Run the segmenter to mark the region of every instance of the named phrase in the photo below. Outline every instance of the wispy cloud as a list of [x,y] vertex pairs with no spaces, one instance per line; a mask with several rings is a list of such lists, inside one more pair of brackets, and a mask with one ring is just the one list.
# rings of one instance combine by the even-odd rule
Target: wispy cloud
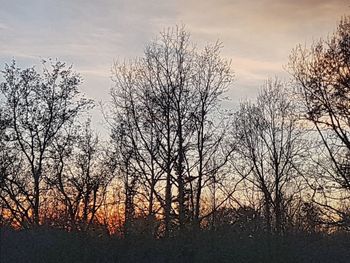
[[8,26],[4,23],[0,23],[0,30],[7,30],[8,28]]
[[191,32],[194,40],[202,43],[213,42],[219,39],[224,43],[223,56],[232,59],[232,66],[236,74],[235,88],[231,92],[237,99],[241,96],[250,96],[267,76],[284,74],[282,67],[287,61],[290,50],[298,43],[310,42],[333,31],[341,16],[349,11],[349,3],[345,0],[280,0],[261,0],[257,1],[235,0],[117,0],[33,0],[29,2],[24,0],[2,1],[0,11],[0,65],[10,61],[13,57],[28,65],[34,64],[47,57],[58,58],[73,64],[76,70],[81,72],[85,80],[84,89],[89,97],[108,100],[108,92],[111,85],[110,78],[110,68],[115,58],[127,58],[142,55],[145,44],[155,36],[162,28],[178,24],[185,24],[187,29]]

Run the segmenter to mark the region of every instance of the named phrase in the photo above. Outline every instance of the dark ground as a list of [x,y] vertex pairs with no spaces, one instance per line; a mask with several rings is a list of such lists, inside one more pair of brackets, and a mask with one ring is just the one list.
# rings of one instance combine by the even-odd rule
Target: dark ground
[[265,236],[251,236],[226,230],[205,232],[181,237],[157,240],[140,236],[127,239],[121,239],[114,237],[95,237],[81,233],[68,233],[61,231],[44,229],[30,230],[17,232],[3,228],[1,238],[1,248],[0,263],[19,263],[23,262],[30,263],[46,263],[55,262],[59,263],[78,262],[89,263],[96,262],[129,262],[133,263],[142,262],[225,262],[279,262],[283,263],[294,262],[316,263],[323,262],[350,262],[350,235],[341,234],[331,235],[293,235],[282,237],[273,237],[269,238]]

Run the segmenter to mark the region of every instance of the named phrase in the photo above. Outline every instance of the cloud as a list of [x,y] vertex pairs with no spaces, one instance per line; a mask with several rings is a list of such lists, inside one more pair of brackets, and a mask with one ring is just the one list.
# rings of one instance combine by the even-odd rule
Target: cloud
[[4,23],[0,23],[0,31],[3,30],[7,30],[8,28],[8,26]]
[[[283,0],[279,1],[273,0],[247,1],[241,0],[180,0],[180,10],[178,16],[179,20],[183,21],[199,42],[211,40],[220,39],[224,44],[223,56],[233,59],[233,66],[236,72],[237,78],[244,79],[253,78],[256,86],[266,78],[265,74],[271,75],[274,70],[277,75],[286,75],[281,68],[287,63],[290,52],[299,43],[305,43],[309,44],[316,39],[325,37],[335,29],[337,22],[348,8],[348,2],[341,0],[328,1],[324,0]],[[239,81],[239,85],[245,85]]]
[[83,89],[90,98],[109,100],[108,92],[111,85],[110,78],[110,68],[115,58],[128,58],[142,55],[144,47],[161,29],[178,24],[184,24],[191,33],[194,41],[200,44],[220,40],[225,44],[221,55],[228,59],[232,59],[232,67],[236,74],[236,82],[230,92],[236,101],[243,96],[253,96],[259,86],[266,78],[275,74],[285,76],[282,66],[287,63],[290,50],[299,43],[309,43],[333,31],[341,16],[349,10],[348,0],[261,0],[257,1],[235,0],[101,0],[31,0],[18,0],[14,1],[2,1],[0,12],[0,65],[16,57],[22,65],[27,66],[39,63],[42,58],[52,57],[74,64],[75,70],[80,71],[85,79]]

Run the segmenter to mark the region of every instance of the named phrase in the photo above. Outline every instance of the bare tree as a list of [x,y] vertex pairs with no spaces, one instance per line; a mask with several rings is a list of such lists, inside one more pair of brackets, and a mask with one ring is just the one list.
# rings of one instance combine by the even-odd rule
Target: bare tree
[[75,125],[66,131],[65,135],[55,139],[52,150],[50,175],[46,177],[48,181],[48,185],[58,192],[57,200],[58,198],[63,206],[63,210],[67,212],[66,223],[62,226],[85,231],[95,222],[97,212],[104,203],[107,192],[107,187],[111,179],[111,174],[106,163],[108,159],[100,145],[97,135],[91,129],[89,119],[84,125],[80,126]]
[[[305,118],[321,140],[321,144],[313,155],[318,172],[313,187],[315,194],[319,193],[324,201],[317,200],[326,209],[333,207],[333,212],[340,215],[339,211],[334,205],[339,201],[344,202],[348,197],[350,186],[349,168],[350,144],[350,115],[349,111],[350,87],[350,69],[349,65],[350,57],[349,51],[350,47],[350,24],[349,17],[346,17],[341,20],[335,33],[325,40],[321,40],[315,43],[309,48],[298,47],[291,53],[289,67],[295,81],[297,93],[303,103],[303,112]],[[346,199],[340,199],[341,195],[344,198],[346,194]]]
[[302,132],[297,123],[299,117],[294,114],[295,109],[284,84],[277,80],[273,81],[271,80],[266,83],[257,99],[256,104],[247,102],[241,104],[240,109],[236,114],[234,121],[234,133],[238,144],[236,157],[233,161],[236,171],[258,189],[262,196],[265,218],[268,232],[270,232],[272,223],[274,222],[274,230],[278,233],[283,232],[285,206],[288,199],[292,193],[292,183],[297,184],[296,176],[298,175],[296,168],[300,159],[303,150],[303,146],[301,142],[301,136]]
[[[64,63],[58,62],[52,62],[47,69],[47,63],[43,63],[43,71],[41,75],[36,71],[34,67],[22,70],[14,63],[6,65],[3,74],[4,80],[0,85],[0,89],[4,98],[4,110],[8,114],[11,121],[9,128],[9,135],[12,141],[19,150],[26,167],[22,172],[21,178],[13,178],[11,184],[21,192],[21,195],[12,196],[11,199],[23,208],[30,217],[30,222],[36,225],[40,225],[40,200],[42,192],[43,176],[45,172],[48,155],[54,140],[64,127],[71,125],[76,116],[91,105],[91,102],[81,97],[78,88],[81,82],[80,76],[73,72],[71,67],[66,67]],[[25,201],[18,201],[24,195]]]
[[0,227],[10,218],[5,218],[6,210],[8,210],[8,201],[9,203],[7,192],[7,180],[15,171],[16,163],[18,166],[18,160],[15,154],[15,150],[10,148],[9,141],[9,137],[7,131],[10,121],[4,113],[2,108],[0,108]]
[[[117,63],[114,67],[114,80],[116,85],[112,92],[114,108],[118,110],[113,114],[118,117],[115,125],[124,128],[128,143],[127,147],[133,151],[128,161],[132,163],[138,178],[144,180],[142,184],[148,185],[149,193],[149,213],[155,196],[158,205],[163,209],[165,236],[169,235],[172,223],[177,223],[180,230],[184,230],[194,218],[198,225],[200,221],[200,205],[203,188],[208,185],[209,177],[218,172],[227,160],[227,156],[223,158],[214,165],[213,159],[219,156],[220,148],[223,144],[225,135],[224,129],[217,128],[225,122],[218,112],[220,98],[232,80],[232,75],[229,63],[220,57],[221,43],[205,47],[203,52],[197,51],[191,43],[188,33],[182,28],[177,28],[163,31],[158,39],[149,44],[146,48],[144,57],[128,63]],[[159,191],[164,189],[164,194]]]
[[[114,68],[114,80],[116,87],[112,90],[113,108],[112,135],[111,134],[112,143],[115,148],[115,166],[117,173],[117,178],[121,179],[124,185],[125,201],[125,234],[135,218],[135,204],[134,199],[138,197],[138,206],[145,202],[141,197],[147,199],[148,204],[146,216],[150,219],[154,216],[156,190],[156,185],[162,173],[157,167],[156,158],[158,150],[158,139],[157,132],[155,128],[154,115],[154,110],[152,106],[152,101],[150,93],[143,88],[143,84],[138,76],[141,73],[135,64],[130,65],[129,67],[125,64],[115,64]],[[140,186],[137,190],[136,185]]]
[[[229,62],[221,58],[220,53],[222,46],[218,41],[215,45],[206,46],[203,51],[196,58],[196,68],[192,80],[192,84],[194,88],[193,100],[194,108],[192,119],[194,134],[194,155],[195,161],[192,161],[192,166],[190,169],[191,183],[195,178],[195,194],[193,203],[194,211],[194,222],[197,228],[200,226],[201,218],[201,200],[203,191],[212,181],[212,180],[226,164],[232,152],[233,148],[231,144],[227,143],[227,131],[229,130],[226,124],[228,123],[227,116],[220,111],[220,99],[232,81],[232,74]],[[221,148],[225,145],[224,150]]]

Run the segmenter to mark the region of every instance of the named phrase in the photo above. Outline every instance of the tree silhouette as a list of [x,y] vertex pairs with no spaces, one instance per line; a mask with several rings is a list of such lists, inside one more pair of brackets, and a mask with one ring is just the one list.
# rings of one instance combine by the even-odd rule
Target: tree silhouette
[[[339,188],[348,191],[350,187],[349,167],[350,141],[350,115],[349,111],[350,87],[350,72],[349,68],[350,54],[350,25],[349,18],[346,17],[341,20],[335,33],[325,40],[321,40],[315,43],[309,48],[297,47],[291,54],[290,59],[289,68],[294,78],[297,92],[303,103],[303,110],[305,118],[312,124],[318,134],[323,146],[322,152],[327,152],[326,160],[317,161],[316,167],[322,170],[318,179],[320,185],[314,188],[315,193],[322,192],[323,198],[328,199],[334,193],[338,192]],[[325,209],[329,209],[333,206],[333,211],[341,215],[341,211],[326,201],[322,204],[318,201]],[[338,198],[343,194],[337,193]]]
[[[208,186],[211,177],[220,172],[232,151],[223,147],[225,140],[225,120],[217,110],[220,98],[232,80],[232,75],[229,63],[220,57],[221,43],[208,46],[201,52],[197,51],[191,44],[188,33],[181,28],[174,28],[162,32],[159,39],[149,44],[146,48],[144,57],[137,59],[130,63],[123,63],[114,65],[114,81],[116,85],[112,92],[115,114],[115,127],[112,139],[117,142],[124,142],[122,146],[123,158],[127,158],[125,166],[132,167],[132,179],[139,182],[144,181],[148,186],[149,216],[153,206],[153,198],[156,197],[158,204],[163,208],[165,236],[169,235],[172,224],[177,224],[181,232],[194,223],[198,228],[201,220],[200,215],[201,196],[204,188]],[[164,186],[164,194],[159,194],[156,190],[157,185],[160,188]]]
[[[90,107],[91,101],[85,99],[80,97],[78,87],[81,81],[80,76],[73,72],[70,67],[66,67],[64,63],[58,62],[51,63],[47,69],[47,63],[43,63],[43,71],[41,75],[34,68],[30,68],[22,70],[13,63],[6,66],[3,72],[4,82],[0,83],[0,87],[4,100],[4,111],[10,121],[7,131],[15,148],[22,162],[22,170],[17,174],[12,174],[12,177],[7,177],[5,184],[12,193],[7,196],[17,206],[16,211],[11,208],[12,212],[22,214],[30,224],[40,225],[40,199],[42,194],[43,176],[45,175],[47,167],[47,162],[54,139],[62,133],[66,126],[71,125],[80,112]],[[13,188],[17,192],[12,192]]]
[[288,92],[288,88],[283,83],[277,80],[269,80],[262,89],[255,104],[247,102],[241,104],[240,109],[236,114],[234,121],[234,136],[239,146],[237,148],[237,158],[233,162],[237,172],[259,190],[262,194],[267,231],[271,231],[272,222],[274,222],[274,230],[279,234],[283,231],[283,227],[285,218],[287,195],[293,193],[291,185],[296,184],[298,173],[296,169],[298,165],[301,155],[304,150],[304,146],[301,142],[301,136],[303,132],[298,126],[298,116],[294,114],[295,108]]

